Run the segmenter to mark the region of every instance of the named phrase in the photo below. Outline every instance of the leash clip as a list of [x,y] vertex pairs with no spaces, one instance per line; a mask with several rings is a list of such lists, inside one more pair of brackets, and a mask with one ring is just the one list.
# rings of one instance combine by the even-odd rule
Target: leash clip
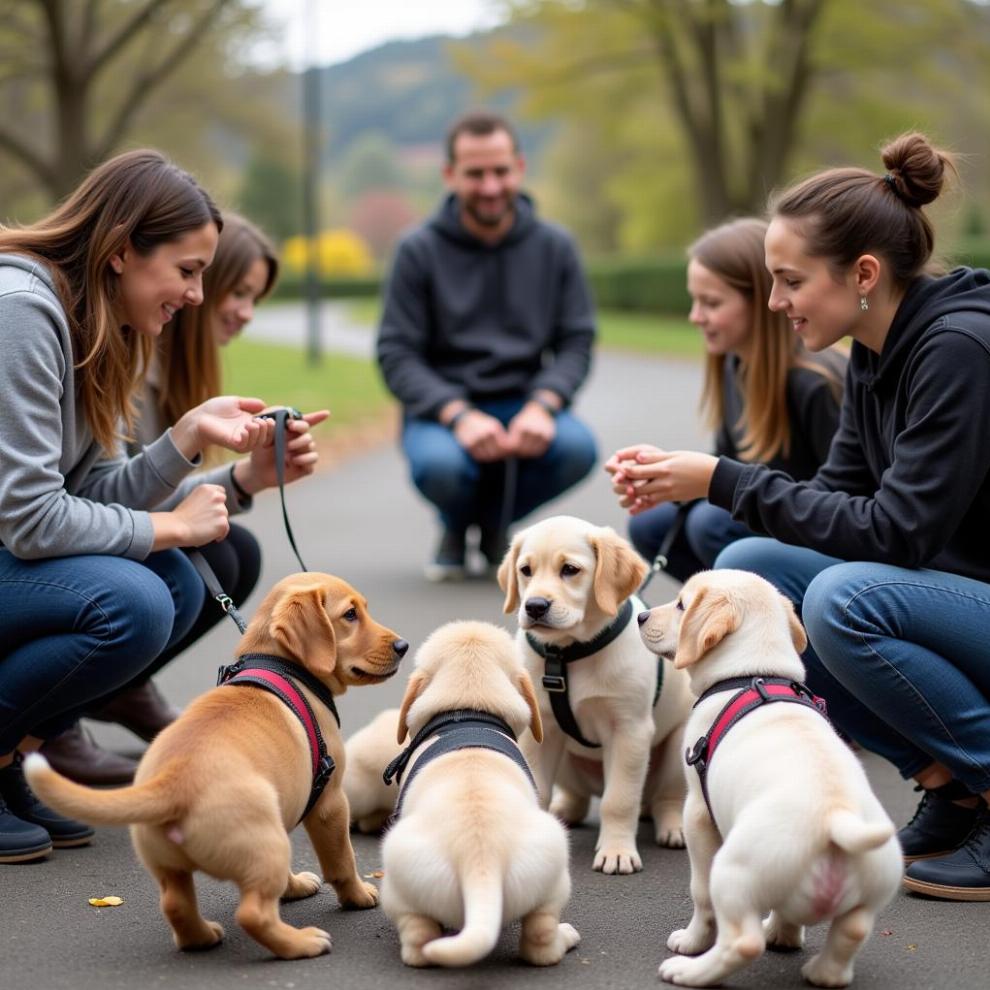
[[709,739],[707,735],[703,735],[698,739],[693,748],[688,749],[685,754],[685,759],[688,766],[695,766],[700,764],[700,770],[704,770],[706,766],[706,762],[704,758],[708,747]]
[[751,683],[751,688],[757,692],[764,703],[770,702],[771,699],[764,680],[759,677],[755,677]]
[[225,593],[221,593],[215,596],[215,600],[217,601],[224,613],[229,614],[235,605],[232,599]]

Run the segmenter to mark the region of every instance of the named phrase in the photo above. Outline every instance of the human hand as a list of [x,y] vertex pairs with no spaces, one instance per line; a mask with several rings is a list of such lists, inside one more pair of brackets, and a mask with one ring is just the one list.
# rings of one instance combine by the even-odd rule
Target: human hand
[[507,429],[508,441],[513,451],[517,456],[525,458],[535,458],[541,456],[548,448],[556,435],[556,426],[554,418],[540,403],[530,401],[526,403],[522,408],[510,421]]
[[[328,418],[330,414],[327,409],[305,414],[301,419],[286,419],[286,439],[284,463],[284,480],[287,484],[313,473],[319,456],[309,429]],[[255,448],[247,459],[238,462],[233,469],[238,483],[249,494],[254,494],[264,489],[276,486],[278,482],[275,447],[274,442],[268,445]]]
[[513,453],[507,432],[498,419],[472,407],[463,414],[457,422],[453,432],[455,439],[477,462],[492,462],[501,460]]
[[613,485],[622,483],[627,479],[624,472],[626,466],[636,464],[638,454],[642,452],[646,454],[657,454],[662,452],[660,448],[649,444],[639,443],[618,449],[602,467],[606,472],[612,475]]
[[160,515],[172,516],[173,546],[197,547],[207,543],[224,539],[229,531],[229,524],[225,490],[222,486],[204,483],[197,486],[171,512]]
[[190,461],[205,447],[214,444],[244,454],[273,441],[274,434],[274,421],[255,418],[266,406],[261,399],[233,396],[219,396],[208,400],[184,414],[172,429],[173,442]]
[[663,501],[687,501],[707,497],[714,471],[717,464],[717,458],[708,454],[690,451],[665,451],[658,448],[636,450],[634,458],[625,458],[621,456],[625,451],[618,451],[620,469],[613,474],[613,489],[619,496],[620,505],[635,515]]

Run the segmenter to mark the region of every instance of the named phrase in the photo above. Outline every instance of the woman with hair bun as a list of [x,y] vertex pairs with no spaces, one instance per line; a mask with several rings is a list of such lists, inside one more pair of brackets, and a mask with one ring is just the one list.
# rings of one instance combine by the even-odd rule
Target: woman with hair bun
[[[922,208],[938,196],[954,163],[922,135],[910,132],[883,148],[884,174],[857,168],[826,169],[772,200],[765,259],[774,281],[769,306],[784,313],[807,346],[817,352],[849,334],[853,342],[839,427],[826,462],[810,481],[800,482],[767,467],[690,452],[666,452],[650,468],[649,494],[662,500],[706,497],[762,537],[734,542],[719,555],[715,566],[753,571],[772,581],[796,604],[811,642],[804,656],[810,687],[826,698],[833,723],[862,746],[887,758],[924,793],[916,814],[898,835],[909,863],[904,884],[913,891],[947,899],[990,901],[990,665],[987,650],[990,602],[990,271],[961,268],[940,276],[929,272],[935,233]],[[644,485],[634,465],[620,497],[631,505]]]

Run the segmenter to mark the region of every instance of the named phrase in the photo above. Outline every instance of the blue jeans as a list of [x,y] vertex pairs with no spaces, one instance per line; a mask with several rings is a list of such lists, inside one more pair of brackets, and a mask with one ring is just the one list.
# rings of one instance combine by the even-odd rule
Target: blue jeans
[[151,554],[143,563],[115,556],[89,555],[24,561],[0,548],[0,642],[4,651],[0,664],[0,754],[11,752],[26,735],[50,738],[72,725],[91,701],[106,696],[131,680],[188,632],[203,606],[205,594],[202,582],[188,558],[178,549]]
[[889,759],[907,779],[935,761],[944,765],[975,794],[990,790],[990,584],[930,569],[915,570],[871,562],[848,562],[760,537],[735,542],[719,555],[715,567],[750,570],[769,580],[794,602],[809,634],[809,647],[803,656],[811,689],[826,698],[833,724],[866,748]]
[[[461,533],[474,523],[494,532],[505,518],[512,523],[570,488],[590,472],[597,458],[596,444],[590,429],[566,410],[556,417],[556,435],[546,452],[538,458],[519,459],[511,507],[503,514],[506,462],[478,463],[457,442],[450,430],[433,420],[407,418],[403,423],[402,446],[409,463],[413,483],[423,496],[436,507],[445,528]],[[478,408],[507,424],[526,402],[522,398],[477,403]]]
[[[744,525],[733,520],[728,512],[702,499],[691,504],[681,532],[674,539],[667,554],[668,560],[667,573],[681,581],[685,581],[698,571],[710,568],[721,550],[731,542],[753,535]],[[673,503],[664,503],[630,518],[628,525],[629,538],[641,556],[652,563],[677,514],[679,508]]]

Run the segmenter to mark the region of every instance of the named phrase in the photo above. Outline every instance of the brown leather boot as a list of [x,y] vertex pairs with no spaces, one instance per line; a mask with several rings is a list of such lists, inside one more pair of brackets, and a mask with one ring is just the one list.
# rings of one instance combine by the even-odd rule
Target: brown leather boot
[[137,761],[98,746],[78,722],[74,726],[57,736],[46,741],[40,749],[41,753],[56,770],[73,781],[89,785],[112,785],[125,784],[132,781],[137,767]]
[[128,729],[144,740],[149,742],[164,728],[176,719],[180,712],[163,697],[151,679],[144,683],[124,690],[96,710],[87,712],[87,717],[100,721],[117,723]]

